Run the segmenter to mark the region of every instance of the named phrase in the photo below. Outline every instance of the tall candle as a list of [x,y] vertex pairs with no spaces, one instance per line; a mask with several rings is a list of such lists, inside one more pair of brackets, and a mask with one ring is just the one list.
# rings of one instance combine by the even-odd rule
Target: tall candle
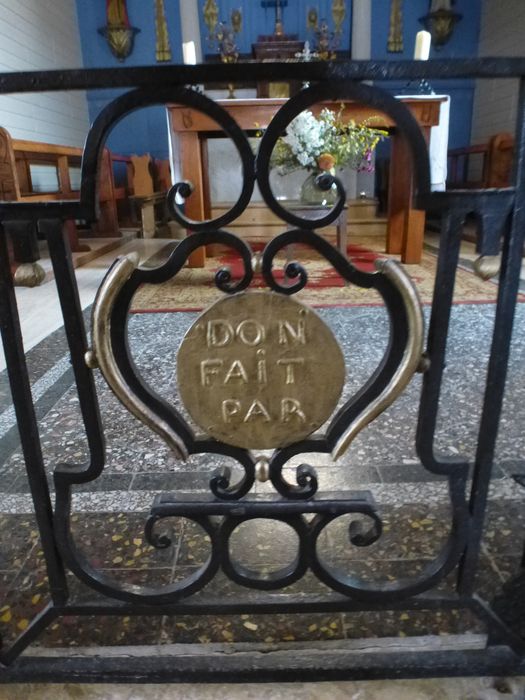
[[414,54],[414,60],[420,60],[424,61],[428,60],[430,52],[431,40],[431,33],[423,30],[416,34],[416,38]]
[[197,64],[196,52],[195,45],[195,41],[190,41],[186,42],[183,42],[182,46],[183,54],[183,60],[184,64],[188,64],[193,65]]

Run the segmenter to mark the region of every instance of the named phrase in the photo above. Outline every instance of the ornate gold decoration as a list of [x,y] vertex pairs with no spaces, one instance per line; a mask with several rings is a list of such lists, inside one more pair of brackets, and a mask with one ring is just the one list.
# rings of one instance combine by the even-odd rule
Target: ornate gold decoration
[[93,346],[91,352],[86,356],[87,364],[91,367],[97,364],[106,381],[116,396],[127,409],[144,424],[160,435],[173,451],[177,457],[186,459],[188,455],[184,444],[178,435],[167,422],[152,413],[127,383],[115,361],[111,345],[111,314],[116,300],[120,291],[138,265],[139,259],[137,254],[132,254],[117,260],[104,279],[100,287],[95,300],[92,313],[92,340]]
[[392,53],[397,52],[403,52],[404,48],[403,41],[403,17],[402,0],[391,0],[390,23],[387,45],[387,51]]
[[232,28],[235,34],[239,34],[242,29],[242,14],[240,9],[233,9],[231,13],[231,20]]
[[266,291],[255,291],[234,295],[220,300],[202,313],[187,333],[179,349],[177,360],[178,385],[182,402],[195,423],[209,435],[228,444],[249,449],[279,448],[305,438],[325,423],[334,411],[343,388],[345,376],[345,364],[341,350],[331,330],[313,310],[289,297]]
[[394,283],[402,296],[408,316],[408,342],[401,363],[389,383],[377,398],[368,405],[364,411],[355,418],[338,440],[332,452],[333,460],[337,459],[346,451],[353,440],[361,430],[390,406],[402,392],[420,366],[423,354],[424,332],[424,319],[420,300],[416,289],[412,282],[400,266],[394,260],[376,260],[376,267]]
[[156,61],[158,62],[171,61],[172,56],[170,46],[168,30],[165,13],[164,0],[155,0],[155,14],[156,36]]
[[118,60],[123,61],[131,52],[133,48],[135,35],[141,30],[131,26],[128,17],[126,4],[126,0],[107,0],[107,8],[106,12],[107,20],[107,26],[99,28],[98,32],[107,40],[110,50]]
[[208,33],[209,37],[213,37],[218,23],[218,19],[219,13],[217,4],[215,0],[207,0],[203,8],[203,14],[205,23],[208,29]]
[[138,28],[130,27],[112,27],[108,26],[98,30],[106,39],[110,49],[114,56],[120,61],[122,61],[129,56],[133,48],[135,35],[140,31]]
[[450,7],[440,6],[433,3],[433,7],[438,7],[435,10],[431,8],[430,12],[419,20],[432,35],[432,42],[435,47],[440,47],[448,42],[458,21],[462,19],[462,15],[451,10]]
[[307,12],[307,30],[311,31],[315,31],[318,26],[318,12],[316,8],[310,8]]
[[342,30],[342,24],[344,20],[346,12],[346,5],[345,0],[333,0],[332,7],[332,16],[334,23],[334,31],[336,34],[340,34]]
[[500,255],[496,256],[481,256],[475,260],[474,265],[475,274],[483,280],[488,280],[494,277],[499,273],[501,264]]

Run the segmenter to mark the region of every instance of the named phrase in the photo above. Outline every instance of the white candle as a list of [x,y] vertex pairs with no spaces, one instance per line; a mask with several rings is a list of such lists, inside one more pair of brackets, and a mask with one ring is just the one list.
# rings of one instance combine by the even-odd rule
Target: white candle
[[431,33],[423,30],[416,34],[416,38],[414,54],[414,60],[420,60],[424,61],[428,60],[430,52],[431,40]]
[[183,58],[184,65],[185,64],[193,65],[197,64],[196,52],[195,45],[194,41],[182,42]]

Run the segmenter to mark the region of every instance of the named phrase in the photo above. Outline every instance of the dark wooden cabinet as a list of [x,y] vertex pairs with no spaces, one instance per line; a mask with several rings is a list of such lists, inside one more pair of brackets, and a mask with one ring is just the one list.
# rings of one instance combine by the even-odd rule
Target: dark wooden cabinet
[[[297,54],[302,52],[304,47],[304,42],[298,40],[296,35],[284,35],[280,36],[271,35],[267,36],[259,36],[258,41],[252,45],[253,56],[256,60],[263,61],[281,61],[289,59],[295,59]],[[284,82],[277,79],[274,81],[257,82],[257,97],[288,97],[294,94],[300,89],[301,85],[299,81],[290,81]]]

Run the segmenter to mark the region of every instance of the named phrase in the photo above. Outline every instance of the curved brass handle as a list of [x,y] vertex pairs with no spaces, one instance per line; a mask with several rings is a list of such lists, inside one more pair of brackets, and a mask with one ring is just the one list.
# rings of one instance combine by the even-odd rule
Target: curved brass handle
[[176,431],[165,421],[152,412],[149,408],[133,391],[126,381],[119,368],[114,356],[111,344],[111,317],[115,302],[122,288],[137,267],[139,260],[138,255],[132,254],[117,260],[104,279],[97,293],[93,307],[92,316],[92,351],[87,354],[86,361],[89,366],[98,366],[109,386],[120,401],[135,417],[162,437],[178,458],[187,459],[188,455],[186,446]]
[[424,338],[424,321],[421,303],[416,288],[401,266],[393,260],[376,260],[376,267],[392,281],[402,296],[408,314],[408,340],[402,360],[391,380],[377,398],[369,404],[361,414],[357,416],[340,437],[332,450],[332,456],[334,460],[338,459],[348,448],[353,440],[361,430],[390,406],[406,387],[413,375],[417,370],[422,358]]

